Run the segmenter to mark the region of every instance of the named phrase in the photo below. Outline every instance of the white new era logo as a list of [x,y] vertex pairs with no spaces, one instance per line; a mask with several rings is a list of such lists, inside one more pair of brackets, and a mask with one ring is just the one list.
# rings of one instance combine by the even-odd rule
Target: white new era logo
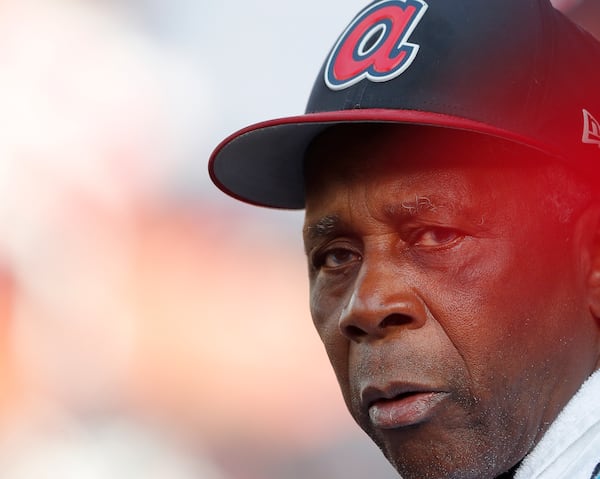
[[584,123],[583,136],[582,143],[592,144],[596,144],[600,149],[600,124],[587,110],[583,109]]

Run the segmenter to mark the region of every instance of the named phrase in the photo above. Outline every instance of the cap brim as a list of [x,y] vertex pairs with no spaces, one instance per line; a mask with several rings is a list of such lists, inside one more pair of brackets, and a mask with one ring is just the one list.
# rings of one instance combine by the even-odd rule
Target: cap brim
[[258,123],[238,131],[227,138],[214,150],[209,161],[209,171],[212,181],[225,193],[237,199],[254,205],[285,209],[304,209],[304,190],[303,163],[306,150],[316,136],[330,126],[343,123],[392,123],[451,128],[493,136],[528,146],[552,155],[557,154],[534,140],[487,124],[464,118],[429,112],[409,110],[360,109],[306,114]]

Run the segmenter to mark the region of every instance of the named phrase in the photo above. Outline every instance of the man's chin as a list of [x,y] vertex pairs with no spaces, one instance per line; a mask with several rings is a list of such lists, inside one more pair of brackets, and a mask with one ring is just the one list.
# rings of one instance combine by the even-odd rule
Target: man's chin
[[524,455],[494,443],[494,438],[488,441],[456,431],[440,430],[434,422],[427,422],[401,428],[384,430],[371,428],[367,432],[383,453],[386,458],[404,479],[496,479],[517,465]]

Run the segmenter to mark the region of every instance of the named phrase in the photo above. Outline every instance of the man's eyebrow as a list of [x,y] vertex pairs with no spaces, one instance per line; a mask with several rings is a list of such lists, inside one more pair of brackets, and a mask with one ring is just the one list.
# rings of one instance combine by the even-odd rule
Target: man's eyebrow
[[313,240],[329,236],[334,232],[338,230],[342,222],[339,216],[335,215],[326,215],[315,222],[305,226],[304,231],[305,240]]

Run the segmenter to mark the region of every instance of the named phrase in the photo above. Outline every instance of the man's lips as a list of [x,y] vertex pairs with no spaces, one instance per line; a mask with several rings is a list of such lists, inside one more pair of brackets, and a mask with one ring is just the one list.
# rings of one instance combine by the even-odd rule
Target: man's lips
[[361,394],[361,400],[373,426],[379,429],[393,429],[416,425],[431,418],[437,405],[449,396],[449,393],[435,389],[421,386],[409,385],[395,385],[384,388],[366,387]]

